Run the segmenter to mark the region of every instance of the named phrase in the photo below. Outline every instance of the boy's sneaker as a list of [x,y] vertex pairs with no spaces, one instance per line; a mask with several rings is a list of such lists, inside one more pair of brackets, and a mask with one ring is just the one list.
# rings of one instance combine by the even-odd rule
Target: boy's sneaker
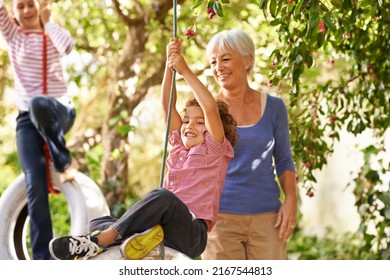
[[121,246],[121,252],[124,258],[134,260],[141,259],[146,256],[149,252],[163,241],[164,237],[163,229],[160,225],[156,225],[156,226],[141,233],[135,234],[124,241]]
[[107,249],[98,245],[98,240],[97,235],[99,235],[101,231],[95,231],[90,234],[79,236],[68,236],[56,238],[51,240],[49,244],[49,250],[53,258],[59,260],[67,260],[86,259],[95,256],[100,253]]

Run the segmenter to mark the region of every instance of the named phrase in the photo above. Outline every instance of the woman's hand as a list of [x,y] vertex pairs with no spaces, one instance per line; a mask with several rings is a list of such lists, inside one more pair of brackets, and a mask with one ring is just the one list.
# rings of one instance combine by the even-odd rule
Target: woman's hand
[[279,228],[279,237],[285,241],[283,242],[287,242],[287,241],[292,234],[296,225],[297,202],[297,200],[296,199],[292,199],[290,200],[286,200],[282,205],[278,213],[277,221],[275,227]]

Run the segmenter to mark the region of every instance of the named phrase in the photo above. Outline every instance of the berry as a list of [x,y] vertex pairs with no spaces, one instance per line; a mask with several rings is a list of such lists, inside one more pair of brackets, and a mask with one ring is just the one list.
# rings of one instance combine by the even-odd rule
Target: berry
[[314,197],[314,192],[313,191],[309,191],[305,194],[311,198],[312,197]]
[[326,31],[325,25],[324,22],[320,21],[317,26],[318,26],[320,32],[323,33]]
[[216,14],[214,10],[212,9],[214,8],[207,8],[207,11],[209,19],[212,19]]
[[189,29],[185,32],[185,36],[186,34],[188,38],[191,37],[193,37],[195,35],[195,31],[191,29]]

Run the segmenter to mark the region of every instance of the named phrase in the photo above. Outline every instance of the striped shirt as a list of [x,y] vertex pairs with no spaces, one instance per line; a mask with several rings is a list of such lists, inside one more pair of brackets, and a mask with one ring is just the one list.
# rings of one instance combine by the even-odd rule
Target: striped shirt
[[[43,94],[43,54],[44,30],[24,30],[13,21],[9,16],[5,6],[0,3],[0,30],[4,38],[8,45],[10,60],[14,69],[14,82],[15,94],[14,98],[16,105],[20,111],[27,111],[30,100],[35,96]],[[70,53],[73,48],[74,43],[68,31],[58,26],[52,22],[48,22],[44,27],[47,34],[47,95],[55,98],[65,105],[71,105],[70,101],[67,95],[67,87],[61,62],[63,56]]]

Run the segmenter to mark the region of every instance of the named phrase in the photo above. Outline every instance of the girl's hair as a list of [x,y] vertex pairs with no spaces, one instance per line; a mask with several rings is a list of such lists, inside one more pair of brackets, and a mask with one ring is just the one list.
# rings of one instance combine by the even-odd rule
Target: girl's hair
[[[225,136],[230,143],[233,147],[235,146],[238,140],[237,125],[237,123],[233,117],[229,112],[229,108],[228,105],[223,101],[218,99],[216,100],[219,111],[219,112],[223,125]],[[194,97],[190,97],[185,104],[183,111],[185,113],[187,108],[191,107],[192,106],[196,106],[200,107],[199,103],[197,101]]]
[[251,37],[246,33],[241,30],[224,30],[214,35],[211,39],[207,45],[206,50],[207,55],[210,56],[212,50],[216,47],[222,50],[230,49],[238,53],[243,56],[252,56],[252,61],[251,65],[247,70],[248,76],[252,71],[254,66],[255,60],[255,48],[254,43]]

